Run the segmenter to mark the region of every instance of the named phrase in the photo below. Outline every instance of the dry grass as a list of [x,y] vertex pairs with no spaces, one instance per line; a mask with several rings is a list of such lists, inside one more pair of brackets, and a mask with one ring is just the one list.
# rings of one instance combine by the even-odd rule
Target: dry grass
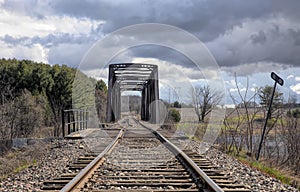
[[[0,161],[0,179],[6,178],[9,175],[13,173],[18,172],[36,163],[36,161],[44,152],[47,147],[46,143],[38,142],[36,144],[32,145],[19,149],[9,149],[3,154],[1,154]],[[37,129],[32,133],[30,137],[33,138],[46,138],[53,137],[53,127],[42,127],[44,128]]]
[[246,156],[241,155],[237,157],[236,157],[240,162],[248,166],[258,170],[270,176],[279,180],[283,183],[290,185],[298,189],[300,189],[300,178],[294,175],[290,170],[286,169],[281,169],[274,167],[270,167],[267,162],[258,162],[250,159]]
[[46,138],[53,137],[54,129],[54,127],[42,127],[40,128],[35,130],[33,134],[31,136],[34,138]]
[[4,155],[0,157],[0,179],[4,179],[5,178],[9,175],[20,171],[36,163],[37,159],[39,159],[43,154],[46,150],[45,150],[48,146],[43,143],[37,143],[37,144],[24,148],[16,150],[12,150]]
[[195,112],[194,108],[180,108],[176,109],[179,110],[181,117],[181,121],[179,122],[197,122],[198,120],[197,116]]
[[295,175],[294,172],[294,171],[287,169],[281,169],[280,171],[285,175],[289,177],[290,179],[290,185],[298,189],[299,191],[300,189],[300,177],[299,175]]

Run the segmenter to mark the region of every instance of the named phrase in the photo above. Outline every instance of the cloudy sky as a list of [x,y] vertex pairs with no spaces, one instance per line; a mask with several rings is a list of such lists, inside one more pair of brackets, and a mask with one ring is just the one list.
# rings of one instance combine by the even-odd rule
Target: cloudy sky
[[[0,0],[0,57],[7,58],[28,59],[51,64],[65,64],[72,67],[78,67],[89,49],[97,42],[106,37],[116,30],[136,24],[151,23],[157,23],[171,25],[192,34],[205,44],[218,64],[221,76],[224,81],[228,93],[236,94],[236,89],[234,81],[234,73],[238,78],[239,86],[242,91],[246,90],[246,80],[249,79],[249,94],[254,93],[255,88],[267,85],[274,85],[269,73],[273,71],[280,75],[285,81],[285,85],[279,89],[285,93],[286,98],[290,95],[296,96],[300,103],[300,14],[299,10],[300,0],[254,0],[250,1],[234,0],[200,0],[196,1],[190,0],[169,0],[163,1],[141,0],[112,1],[108,0],[23,0]],[[185,73],[186,78],[193,82],[203,82],[203,74],[213,73],[207,68],[203,68],[197,73],[193,67],[192,61],[182,54],[169,48],[155,45],[145,45],[124,50],[114,56],[113,61],[118,62],[145,62],[158,64],[161,69],[160,73],[161,79],[167,78],[180,80],[180,73]],[[105,77],[108,75],[98,73],[99,69],[95,66],[88,69],[88,73],[96,77]],[[184,47],[189,47],[191,43],[173,39],[174,43],[180,44]],[[161,90],[165,98],[175,93],[168,93],[168,89],[164,89],[165,93]],[[170,38],[168,34],[164,34],[159,38]],[[107,53],[101,52],[97,56],[98,58]],[[107,44],[107,52],[110,50],[111,44]],[[149,30],[154,35],[159,32]],[[176,70],[170,70],[175,66]]]

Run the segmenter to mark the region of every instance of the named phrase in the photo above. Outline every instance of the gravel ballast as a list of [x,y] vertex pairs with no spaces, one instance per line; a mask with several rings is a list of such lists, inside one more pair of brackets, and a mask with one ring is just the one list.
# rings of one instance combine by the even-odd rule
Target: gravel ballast
[[[252,191],[258,192],[269,191],[267,192],[287,191],[298,192],[299,190],[288,185],[284,184],[280,181],[263,173],[244,164],[239,161],[233,157],[226,154],[220,151],[214,147],[211,147],[205,154],[210,161],[215,165],[222,168],[224,172],[228,174],[229,177],[234,180],[238,183],[246,186]],[[200,146],[199,142],[193,141],[192,140],[191,145],[195,151],[198,151],[198,147]]]
[[67,167],[70,163],[75,161],[78,157],[83,155],[85,153],[85,149],[81,147],[83,145],[83,141],[79,140],[58,140],[54,139],[51,143],[46,143],[42,142],[35,145],[40,145],[43,151],[39,159],[36,159],[36,163],[21,171],[17,173],[12,174],[5,178],[0,181],[0,191],[4,192],[19,191],[39,191],[43,185],[43,181],[49,180],[53,178],[57,177],[61,174],[68,171]]
[[[39,191],[43,185],[43,181],[49,180],[58,176],[68,171],[67,166],[76,160],[80,156],[84,155],[87,150],[83,141],[79,140],[65,140],[54,140],[49,143],[39,143],[36,145],[43,145],[44,151],[40,158],[39,158],[35,164],[17,173],[8,176],[0,181],[0,191],[8,192],[15,191]],[[284,184],[279,181],[269,176],[247,166],[232,157],[225,154],[212,146],[206,153],[208,159],[214,164],[220,167],[235,181],[246,186],[253,191],[300,191],[292,187]],[[192,146],[194,150],[198,150],[199,142],[192,141],[190,146]]]

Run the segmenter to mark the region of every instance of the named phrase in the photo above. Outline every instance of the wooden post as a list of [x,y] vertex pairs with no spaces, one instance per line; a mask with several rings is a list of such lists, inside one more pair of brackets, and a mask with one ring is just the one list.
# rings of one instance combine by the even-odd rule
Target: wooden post
[[89,114],[87,109],[86,111],[86,124],[85,128],[87,129],[88,121],[88,116]]
[[80,108],[79,112],[79,116],[80,122],[79,130],[82,130],[83,128],[83,113],[81,112],[83,112]]
[[62,132],[64,138],[65,136],[65,122],[64,115],[64,111],[62,108]]
[[67,114],[68,120],[68,134],[72,133],[71,132],[71,123],[70,125],[71,120],[70,115],[70,111],[67,111],[68,115]]
[[73,131],[71,132],[75,132],[76,130],[76,126],[75,117],[75,113],[73,109],[72,111],[69,112],[72,114],[72,119]]
[[80,127],[79,122],[80,124],[79,119],[79,115],[78,110],[73,111],[76,112],[76,122],[77,126],[76,127],[76,131],[80,130],[79,129],[79,125]]

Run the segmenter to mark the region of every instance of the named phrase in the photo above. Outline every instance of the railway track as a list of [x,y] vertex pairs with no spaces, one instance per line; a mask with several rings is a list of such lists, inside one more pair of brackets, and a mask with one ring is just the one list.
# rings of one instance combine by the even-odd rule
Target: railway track
[[[79,160],[77,169],[84,168],[71,175],[65,174],[54,182],[45,182],[44,190],[79,191],[126,191],[251,191],[240,185],[236,184],[232,181],[228,180],[224,173],[214,166],[202,156],[190,150],[181,150],[162,135],[149,127],[141,124],[135,120],[127,118],[121,122],[122,128],[116,137],[99,155],[91,154]],[[183,143],[185,138],[182,139],[181,143]],[[177,138],[174,143],[179,141]]]

